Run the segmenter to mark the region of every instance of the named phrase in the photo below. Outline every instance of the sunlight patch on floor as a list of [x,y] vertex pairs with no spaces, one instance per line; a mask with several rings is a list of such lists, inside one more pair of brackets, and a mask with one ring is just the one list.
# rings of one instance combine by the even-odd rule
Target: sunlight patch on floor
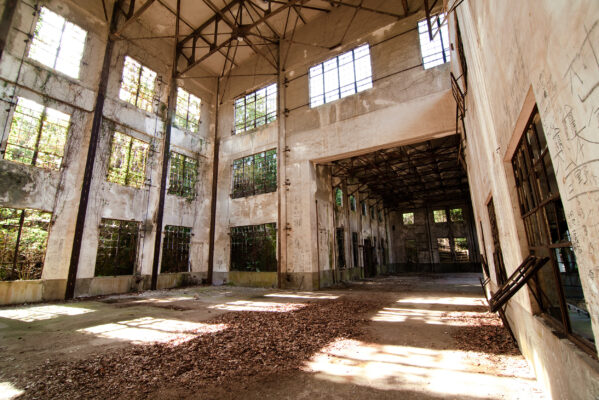
[[403,390],[448,396],[453,396],[484,399],[495,398],[504,398],[506,387],[509,387],[510,394],[529,393],[526,378],[496,375],[488,372],[487,368],[470,363],[466,352],[450,350],[438,350],[405,346],[372,344],[356,340],[339,339],[321,350],[304,365],[303,371],[315,373],[318,378],[337,383],[366,386],[382,390]]
[[17,320],[24,322],[30,322],[55,318],[61,316],[74,316],[93,312],[96,310],[71,306],[49,305],[43,306],[22,307],[0,310],[0,318],[5,318]]
[[313,299],[337,299],[341,296],[324,293],[302,292],[295,293],[272,293],[264,295],[264,297],[285,298]]
[[267,302],[245,301],[241,300],[239,301],[230,302],[207,307],[214,309],[230,311],[246,311],[269,312],[286,312],[298,310],[306,306],[306,304],[300,303],[285,303]]
[[409,297],[403,298],[397,301],[399,303],[426,304],[454,305],[477,306],[486,306],[486,304],[482,298],[474,297],[460,297],[452,296],[450,297]]
[[227,324],[208,324],[177,320],[148,317],[127,321],[123,321],[95,326],[78,330],[78,332],[93,334],[102,338],[126,340],[137,344],[162,343],[170,342],[179,343],[187,341],[198,335],[218,332],[227,329]]
[[25,392],[24,391],[15,387],[12,383],[8,382],[0,382],[0,400],[7,400],[16,398]]
[[465,326],[472,325],[468,318],[480,318],[481,314],[474,312],[459,312],[460,319],[454,317],[456,313],[443,311],[423,309],[387,307],[379,311],[370,320],[378,322],[394,322],[419,321],[427,324],[436,325]]

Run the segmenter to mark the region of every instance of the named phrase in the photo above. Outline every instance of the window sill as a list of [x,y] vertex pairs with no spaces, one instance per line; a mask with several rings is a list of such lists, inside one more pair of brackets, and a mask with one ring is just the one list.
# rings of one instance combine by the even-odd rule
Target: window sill
[[548,330],[556,337],[561,340],[565,340],[574,345],[575,348],[583,352],[594,360],[598,360],[597,350],[593,344],[587,340],[575,334],[566,332],[563,326],[548,314],[544,312],[540,312],[539,314],[535,315]]

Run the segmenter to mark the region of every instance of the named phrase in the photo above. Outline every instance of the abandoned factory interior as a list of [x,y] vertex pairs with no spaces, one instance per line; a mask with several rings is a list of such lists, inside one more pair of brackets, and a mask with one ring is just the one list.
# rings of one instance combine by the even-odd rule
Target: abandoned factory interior
[[300,399],[391,398],[438,399],[599,399],[599,88],[599,2],[591,0],[0,0],[0,398]]

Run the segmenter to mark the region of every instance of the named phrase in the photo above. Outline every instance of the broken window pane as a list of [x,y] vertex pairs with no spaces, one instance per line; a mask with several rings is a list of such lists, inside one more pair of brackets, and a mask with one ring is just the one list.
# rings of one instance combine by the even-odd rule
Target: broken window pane
[[231,242],[231,271],[274,272],[277,270],[276,249],[276,223],[266,223],[268,224],[246,226],[232,227],[230,232]]
[[238,159],[233,161],[233,188],[231,196],[237,198],[259,194],[273,192],[277,190],[277,160],[276,149],[266,151]]
[[449,210],[450,217],[450,221],[453,222],[463,222],[464,220],[463,212],[462,208],[455,208]]
[[145,180],[146,161],[148,156],[149,144],[125,134],[118,132],[114,132],[112,141],[111,154],[109,163],[107,180],[121,185],[139,188],[143,187]]
[[427,21],[426,19],[418,22],[418,29],[420,40],[420,45],[424,69],[428,69],[448,62],[450,61],[450,48],[447,24],[447,20],[441,24],[445,17],[445,13],[431,16],[431,23],[432,33],[438,31],[432,41],[430,39]]
[[0,280],[24,280],[41,279],[46,250],[48,234],[52,213],[30,209],[24,209],[0,208]]
[[153,100],[155,87],[155,83],[157,74],[150,69],[142,65],[137,61],[127,55],[125,58],[119,94],[120,99],[136,106],[148,112],[152,112],[153,108]]
[[189,93],[181,88],[177,88],[177,100],[175,116],[175,125],[181,129],[184,129],[194,133],[198,132],[200,121],[200,113],[201,99]]
[[403,224],[406,225],[410,225],[414,224],[414,213],[412,212],[408,213],[403,213],[402,216]]
[[369,45],[365,44],[355,49],[328,60],[309,69],[310,104],[311,108],[363,91],[372,87],[372,75],[369,49]]
[[234,132],[235,134],[254,129],[258,127],[269,123],[277,119],[277,85],[273,84],[258,90],[245,96],[235,100],[235,127]]
[[440,209],[442,210],[435,210],[433,211],[434,223],[443,223],[447,222],[447,217],[446,213],[444,209]]
[[45,65],[74,78],[79,78],[80,66],[84,48],[87,32],[44,7],[41,7],[40,15],[38,19],[29,51],[28,56],[33,59]]
[[33,101],[19,97],[17,103],[13,117],[4,157],[5,159],[49,169],[58,170],[61,166],[68,132],[70,125],[70,115],[58,111],[41,105]]
[[168,273],[189,272],[189,252],[191,237],[191,228],[180,226],[166,225],[164,231],[164,236],[162,254],[161,273]]
[[168,193],[191,199],[195,198],[195,187],[197,176],[198,162],[194,159],[178,153],[172,152],[170,160],[170,169]]
[[95,276],[106,276],[129,275],[133,274],[136,261],[137,246],[141,222],[132,221],[117,220],[102,218],[99,228],[99,241],[95,269]]

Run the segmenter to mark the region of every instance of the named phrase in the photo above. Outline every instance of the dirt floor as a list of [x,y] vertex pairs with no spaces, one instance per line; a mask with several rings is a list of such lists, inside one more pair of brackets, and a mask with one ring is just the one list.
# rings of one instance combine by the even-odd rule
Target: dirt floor
[[0,398],[80,399],[101,398],[142,399],[398,399],[545,399],[530,369],[497,316],[487,312],[476,274],[394,276],[356,282],[325,291],[301,292],[231,287],[198,287],[113,296],[91,300],[0,308]]

